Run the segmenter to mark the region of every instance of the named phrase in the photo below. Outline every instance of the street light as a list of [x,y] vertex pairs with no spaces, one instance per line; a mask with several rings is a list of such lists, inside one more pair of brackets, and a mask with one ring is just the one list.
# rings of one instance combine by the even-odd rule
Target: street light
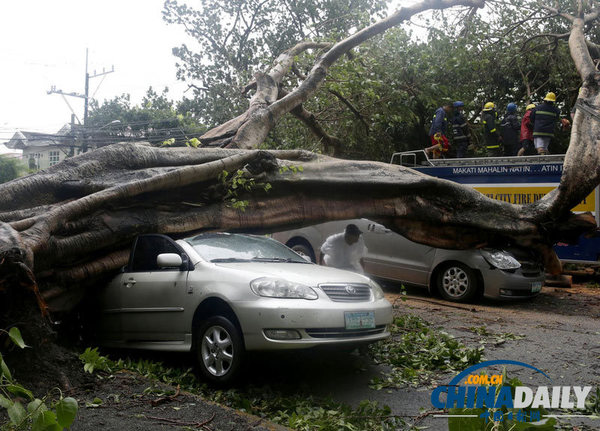
[[[98,132],[103,129],[110,126],[117,124],[121,124],[121,120],[116,119],[98,128],[92,129],[88,131],[88,137],[87,135],[85,142],[84,140],[85,149],[84,153],[85,152],[87,151],[87,147],[86,143],[87,139],[91,138],[91,136],[90,132],[95,133],[93,132]],[[93,143],[92,147],[93,149],[97,149],[97,145]]]
[[96,129],[97,131],[102,129],[111,125],[118,124],[122,123],[121,122],[120,120],[116,119]]

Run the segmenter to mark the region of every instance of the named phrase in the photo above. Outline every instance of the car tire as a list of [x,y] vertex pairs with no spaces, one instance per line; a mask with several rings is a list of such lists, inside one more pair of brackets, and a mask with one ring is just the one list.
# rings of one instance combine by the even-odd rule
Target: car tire
[[223,385],[229,383],[234,380],[240,368],[244,354],[244,347],[240,332],[236,326],[228,319],[222,316],[213,316],[202,322],[195,332],[196,336],[195,345],[195,351],[196,359],[200,373],[205,380],[218,385]]
[[475,272],[470,268],[464,264],[457,262],[447,263],[438,273],[436,281],[438,290],[441,296],[448,301],[459,302],[466,302],[472,299],[475,295],[478,289],[477,282],[477,278]]
[[316,258],[313,250],[310,244],[306,240],[299,238],[294,238],[289,241],[286,245],[298,254],[302,256],[307,256],[310,258],[311,262],[316,263]]

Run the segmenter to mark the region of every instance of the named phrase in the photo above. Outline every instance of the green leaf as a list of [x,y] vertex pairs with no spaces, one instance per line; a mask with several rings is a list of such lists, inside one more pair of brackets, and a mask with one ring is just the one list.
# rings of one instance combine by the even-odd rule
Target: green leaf
[[62,427],[58,424],[55,413],[51,411],[43,411],[37,418],[34,422],[32,427],[32,431],[62,431]]
[[28,347],[23,340],[22,336],[19,329],[16,327],[12,327],[9,331],[9,336],[13,343],[20,347],[22,349],[26,347]]
[[33,400],[34,398],[33,393],[20,385],[12,384],[6,386],[6,389],[14,395],[26,398],[29,400]]
[[0,395],[0,407],[7,409],[13,404],[13,401],[9,399],[2,395]]
[[35,399],[35,400],[30,402],[27,406],[27,412],[31,415],[33,422],[37,419],[39,415],[45,411],[47,411],[47,408],[43,401],[39,399]]
[[7,413],[11,421],[15,425],[20,425],[25,418],[27,414],[24,408],[20,402],[15,402],[7,409]]
[[9,369],[7,365],[3,359],[2,355],[0,353],[0,376],[5,376],[7,380],[12,381],[12,376]]
[[75,419],[78,409],[78,405],[76,400],[70,396],[59,401],[56,405],[57,420],[58,424],[65,428],[69,428]]

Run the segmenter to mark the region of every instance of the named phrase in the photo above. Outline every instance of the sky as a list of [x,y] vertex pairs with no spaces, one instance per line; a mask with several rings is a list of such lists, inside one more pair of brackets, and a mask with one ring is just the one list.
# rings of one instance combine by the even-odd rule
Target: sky
[[[175,58],[171,52],[172,48],[190,40],[181,26],[167,24],[162,19],[163,0],[4,0],[0,7],[0,55],[2,59],[0,74],[0,142],[10,139],[17,129],[54,133],[71,120],[71,111],[60,94],[47,95],[52,85],[66,92],[84,93],[86,48],[89,48],[89,74],[114,68],[115,72],[102,77],[90,79],[90,94],[101,102],[124,93],[131,94],[133,103],[139,103],[149,86],[159,91],[169,86],[171,99],[180,99],[187,86],[176,78]],[[83,99],[67,97],[79,119],[83,120]]]
[[[10,140],[16,130],[54,133],[71,120],[71,110],[59,94],[47,94],[52,85],[66,92],[84,93],[86,49],[89,49],[89,75],[114,68],[115,72],[90,80],[90,95],[100,102],[128,92],[133,104],[139,103],[150,85],[158,92],[168,86],[170,98],[176,100],[183,98],[187,85],[176,79],[176,61],[171,49],[184,43],[193,46],[194,41],[185,34],[183,27],[165,23],[162,18],[163,0],[3,0],[0,7],[0,54],[2,61],[0,72],[0,143]],[[83,122],[83,99],[66,97],[79,119]],[[404,4],[412,4],[416,0],[391,0],[392,9]],[[194,5],[199,2],[188,0],[189,4]]]

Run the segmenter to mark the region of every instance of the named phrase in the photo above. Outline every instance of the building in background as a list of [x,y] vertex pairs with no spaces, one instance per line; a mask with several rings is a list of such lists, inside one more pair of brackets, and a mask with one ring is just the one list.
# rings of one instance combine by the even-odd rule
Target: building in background
[[35,170],[45,169],[58,163],[68,157],[82,153],[81,144],[70,124],[63,126],[56,134],[51,134],[35,132],[17,131],[9,141],[4,144],[9,150],[22,150],[22,162],[30,169]]

